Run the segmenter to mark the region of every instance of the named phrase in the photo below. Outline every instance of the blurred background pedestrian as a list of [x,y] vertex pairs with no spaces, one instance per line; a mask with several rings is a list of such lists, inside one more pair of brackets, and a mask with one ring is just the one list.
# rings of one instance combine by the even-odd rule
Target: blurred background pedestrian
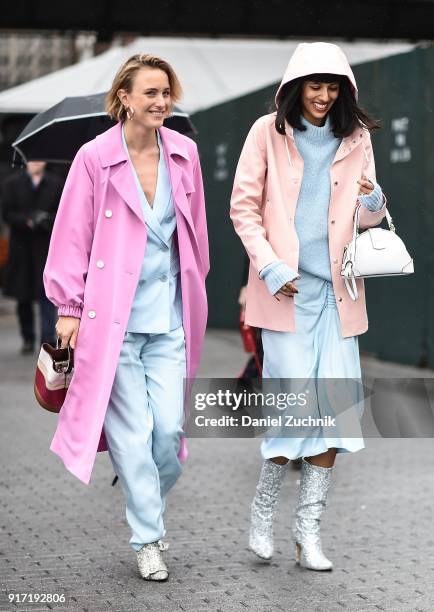
[[36,339],[34,301],[39,303],[40,342],[55,342],[55,308],[46,297],[42,283],[42,276],[49,245],[51,232],[62,190],[62,180],[46,170],[46,163],[42,161],[32,161],[27,163],[26,168],[6,179],[2,187],[3,220],[10,227],[9,250],[5,273],[4,294],[16,299],[17,303],[16,309],[20,331],[23,342],[21,350],[23,354],[33,353]]

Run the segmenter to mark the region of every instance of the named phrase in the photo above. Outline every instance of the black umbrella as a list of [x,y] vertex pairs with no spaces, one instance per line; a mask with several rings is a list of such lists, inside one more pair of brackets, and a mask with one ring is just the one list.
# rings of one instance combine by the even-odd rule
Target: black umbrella
[[[111,119],[104,110],[105,93],[86,96],[68,97],[59,103],[33,117],[12,145],[24,161],[35,160],[43,160],[53,162],[71,162],[81,145],[113,126],[116,122]],[[172,116],[165,120],[164,125],[179,132],[190,136],[197,133],[188,114],[175,108]]]

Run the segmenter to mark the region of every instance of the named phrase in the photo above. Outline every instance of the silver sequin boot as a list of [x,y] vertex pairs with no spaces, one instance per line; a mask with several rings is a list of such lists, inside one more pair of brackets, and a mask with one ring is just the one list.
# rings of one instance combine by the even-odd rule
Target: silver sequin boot
[[249,548],[257,555],[263,559],[269,560],[272,556],[273,552],[273,518],[278,496],[283,478],[287,465],[279,465],[268,459],[263,464],[258,484],[256,488],[256,493],[251,506],[251,522],[249,540]]
[[169,575],[167,567],[160,552],[167,549],[167,545],[160,540],[159,541],[144,545],[137,553],[137,559],[138,567],[141,577],[146,580],[163,581],[167,580]]
[[313,465],[303,459],[301,471],[299,498],[296,510],[296,517],[294,529],[294,535],[296,546],[296,563],[308,569],[322,571],[332,569],[333,565],[322,552],[320,536],[320,519],[325,506],[333,468],[325,468]]

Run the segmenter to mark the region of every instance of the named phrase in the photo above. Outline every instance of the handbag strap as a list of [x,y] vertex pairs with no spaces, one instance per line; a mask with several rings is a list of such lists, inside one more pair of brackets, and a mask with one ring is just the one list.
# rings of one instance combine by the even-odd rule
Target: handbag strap
[[[351,265],[351,272],[349,276],[344,277],[345,286],[352,300],[355,301],[358,299],[358,292],[354,273],[352,269],[352,265],[355,259],[357,242],[356,241],[357,237],[359,234],[359,229],[360,211],[362,206],[361,203],[357,204],[354,217],[353,232],[352,240],[348,246],[348,256],[349,260],[347,265]],[[386,212],[386,218],[390,231],[395,232],[395,227],[391,216],[386,207],[385,214]],[[387,198],[383,193],[383,205],[387,203]]]
[[[350,261],[354,261],[356,253],[356,240],[359,233],[359,225],[360,211],[362,206],[359,202],[356,206],[355,214],[354,215],[353,234],[352,239],[348,246],[348,249]],[[395,232],[395,227],[391,216],[387,208],[385,210],[387,223],[390,231]],[[386,204],[387,206],[387,198],[383,193],[383,205]]]
[[[353,301],[356,301],[358,298],[358,291],[354,274],[349,278],[345,277],[344,276],[344,280],[347,291]],[[351,280],[351,285],[350,283]]]
[[[354,217],[353,240],[354,241],[358,234],[359,226],[359,222],[360,210],[362,206],[359,202],[356,206],[356,209]],[[385,213],[388,226],[390,231],[396,232],[396,229],[393,220],[387,208],[387,198],[383,193],[383,206],[386,205]]]

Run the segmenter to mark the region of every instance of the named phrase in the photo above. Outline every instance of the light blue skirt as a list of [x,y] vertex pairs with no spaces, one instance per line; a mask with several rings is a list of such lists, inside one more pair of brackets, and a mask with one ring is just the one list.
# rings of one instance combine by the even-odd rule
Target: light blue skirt
[[[320,418],[330,414],[336,416],[336,426],[332,428],[313,426],[303,430],[295,428],[295,433],[287,431],[277,437],[268,437],[263,440],[261,450],[264,459],[282,456],[291,459],[318,455],[333,447],[340,452],[355,452],[365,447],[359,422],[363,412],[363,388],[361,384],[361,370],[357,337],[343,338],[332,283],[300,270],[301,279],[295,281],[299,292],[292,298],[280,297],[295,300],[295,332],[280,332],[262,329],[262,338],[264,353],[263,375],[264,390],[267,386],[266,379],[283,379],[280,383],[295,393],[308,384],[309,389],[316,388],[316,413]],[[333,413],[333,393],[338,394],[339,409]],[[296,406],[293,414],[299,417],[303,415],[303,410]],[[275,380],[267,383],[271,386],[275,385]],[[297,437],[297,431],[302,431],[302,435]]]

